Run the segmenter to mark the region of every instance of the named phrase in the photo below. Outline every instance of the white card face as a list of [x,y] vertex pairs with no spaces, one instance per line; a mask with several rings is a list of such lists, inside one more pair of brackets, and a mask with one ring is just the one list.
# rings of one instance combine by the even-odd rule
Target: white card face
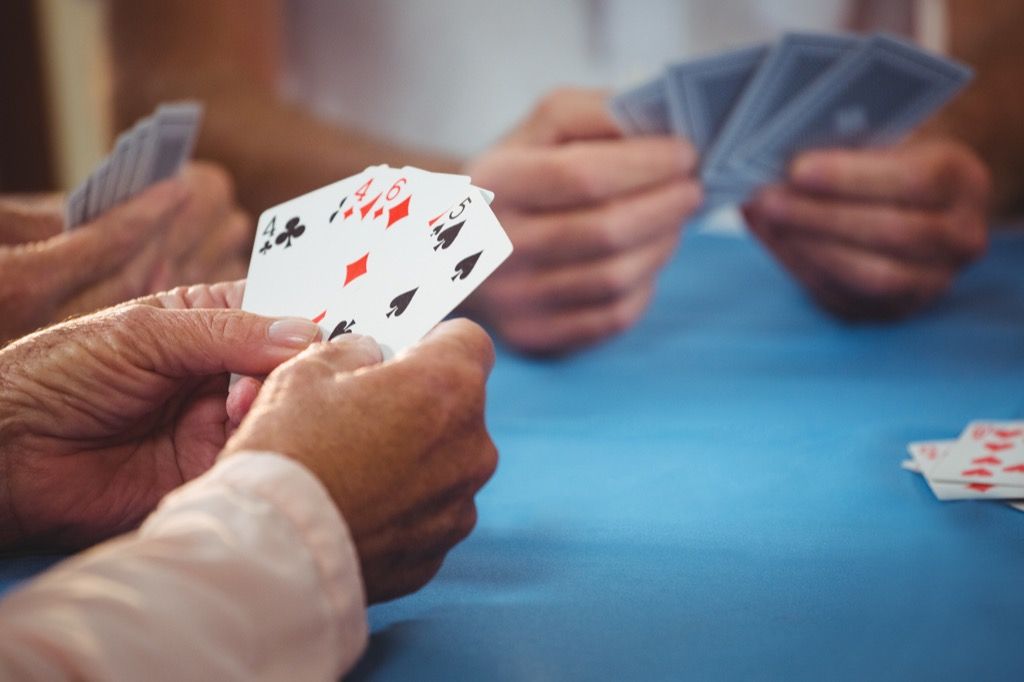
[[[480,284],[511,252],[511,245],[481,194],[469,185],[469,177],[427,173],[418,169],[375,166],[357,175],[267,210],[260,218],[242,309],[265,315],[306,317],[320,324],[325,339],[352,332],[375,337],[387,358],[416,342]],[[454,201],[464,217],[462,228],[445,232]]]
[[924,475],[927,482],[938,500],[981,499],[1013,499],[1024,498],[1024,490],[1018,487],[994,485],[983,481],[949,482],[934,480],[933,475],[938,464],[946,459],[957,441],[953,440],[911,442],[907,448],[919,472]]
[[359,222],[351,221],[346,224],[344,212],[353,207],[352,194],[363,181],[364,173],[332,184],[269,209],[262,214],[258,223],[242,307],[246,310],[269,316],[304,317],[319,322],[323,319],[325,297],[344,275],[344,264],[337,255],[343,242],[354,242],[361,238]]
[[402,239],[382,246],[377,268],[386,267],[384,274],[369,294],[350,299],[356,303],[356,319],[363,325],[353,330],[374,336],[381,345],[387,358],[412,345],[449,314],[511,254],[512,246],[484,197],[475,189],[467,187],[463,197],[429,227],[421,222],[423,230],[410,233]]
[[950,451],[932,471],[931,478],[941,481],[974,483],[985,485],[1014,486],[1020,491],[1017,497],[1024,497],[1024,421],[1008,421],[994,422],[979,421],[970,423]]

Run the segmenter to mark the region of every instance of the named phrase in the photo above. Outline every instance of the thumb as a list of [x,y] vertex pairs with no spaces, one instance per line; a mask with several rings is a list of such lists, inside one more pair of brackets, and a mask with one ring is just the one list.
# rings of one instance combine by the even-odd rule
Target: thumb
[[125,325],[135,337],[143,340],[139,360],[149,369],[172,377],[205,376],[226,373],[260,376],[267,374],[282,363],[296,355],[320,338],[320,329],[315,323],[301,318],[270,318],[238,310],[216,309],[167,310],[145,305],[130,305],[123,312]]
[[[354,334],[346,334],[327,344],[318,344],[309,350],[306,355],[295,361],[300,363],[306,358],[324,363],[330,371],[347,373],[379,363],[383,360],[379,344],[371,337]],[[249,412],[263,385],[263,381],[258,378],[246,376],[240,378],[230,386],[226,403],[226,408],[231,425],[237,427]]]
[[566,88],[552,92],[542,99],[526,122],[505,139],[510,142],[534,145],[555,145],[577,140],[605,139],[622,137],[622,130],[610,113],[607,104],[608,93],[600,90]]

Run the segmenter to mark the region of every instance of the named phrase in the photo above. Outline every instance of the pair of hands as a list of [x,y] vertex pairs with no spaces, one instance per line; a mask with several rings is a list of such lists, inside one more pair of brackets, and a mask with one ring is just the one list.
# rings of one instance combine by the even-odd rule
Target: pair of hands
[[12,202],[0,203],[0,308],[4,313],[0,322],[0,344],[71,315],[89,312],[179,284],[236,279],[245,274],[252,237],[250,221],[235,205],[233,185],[225,172],[210,164],[196,163],[189,165],[179,178],[158,185],[80,228],[64,234],[62,207],[57,204],[32,206]]
[[[444,323],[412,350],[385,364],[373,340],[347,335],[332,343],[320,343],[317,325],[301,319],[270,319],[238,310],[244,282],[184,288],[132,302],[30,335],[0,351],[0,462],[5,467],[0,496],[0,547],[79,548],[135,527],[168,491],[206,471],[217,459],[244,450],[277,451],[302,463],[322,481],[348,524],[360,558],[369,601],[389,599],[421,587],[437,571],[447,551],[470,532],[476,520],[474,495],[495,470],[497,453],[484,425],[484,388],[494,357],[489,337],[477,326],[462,319]],[[228,372],[267,377],[258,396],[227,411]]]
[[[496,192],[494,207],[516,248],[512,256],[467,302],[466,310],[489,325],[512,346],[528,353],[562,353],[599,341],[631,326],[639,319],[651,297],[658,272],[676,249],[683,224],[699,209],[702,198],[695,150],[685,141],[670,137],[625,137],[607,111],[605,92],[563,89],[547,97],[521,125],[499,144],[469,164],[466,171],[478,184]],[[766,189],[743,208],[751,229],[823,307],[846,318],[889,318],[911,313],[945,292],[957,271],[984,251],[987,240],[987,209],[991,183],[983,164],[967,147],[952,141],[925,141],[882,150],[832,150],[813,152],[796,159],[785,184]]]

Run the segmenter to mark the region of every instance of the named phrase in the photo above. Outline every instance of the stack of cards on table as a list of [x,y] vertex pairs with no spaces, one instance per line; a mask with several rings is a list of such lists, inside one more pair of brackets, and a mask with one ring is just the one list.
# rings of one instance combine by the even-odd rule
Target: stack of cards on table
[[470,177],[429,172],[410,167],[373,166],[358,174],[268,209],[259,218],[242,309],[268,316],[304,317],[319,324],[326,340],[347,333],[357,333],[374,337],[387,358],[415,343],[447,315],[512,253],[512,245],[489,206],[493,194],[471,185]]
[[972,71],[964,65],[927,52],[897,38],[880,34],[865,36],[790,33],[773,45],[757,45],[667,67],[662,76],[613,97],[609,106],[627,134],[675,134],[689,138],[701,156],[700,175],[705,187],[705,207],[745,201],[758,187],[781,179],[792,156],[812,148],[873,146],[893,143],[937,111],[971,79]]
[[969,424],[957,440],[947,440],[916,442],[908,444],[907,449],[913,459],[902,462],[904,468],[922,474],[936,497],[941,500],[984,499],[1008,500],[1014,508],[1024,511],[1024,421],[1009,421],[999,422],[977,421]]
[[88,178],[69,195],[66,211],[65,229],[69,230],[91,221],[121,202],[134,196],[154,184],[174,176],[191,156],[202,114],[202,106],[192,101],[159,105],[153,115],[141,120],[130,130],[124,132],[117,138],[113,151],[97,167]]

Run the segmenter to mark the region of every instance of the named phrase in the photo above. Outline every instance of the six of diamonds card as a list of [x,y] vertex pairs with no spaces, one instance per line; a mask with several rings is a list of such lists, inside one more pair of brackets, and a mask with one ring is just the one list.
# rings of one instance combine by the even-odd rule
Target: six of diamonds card
[[433,173],[409,167],[398,169],[375,165],[358,174],[266,210],[259,219],[242,309],[262,315],[304,317],[320,324],[325,340],[350,332],[375,337],[387,358],[413,344],[452,311],[510,255],[513,247],[489,206],[491,193],[472,186],[468,177]]

